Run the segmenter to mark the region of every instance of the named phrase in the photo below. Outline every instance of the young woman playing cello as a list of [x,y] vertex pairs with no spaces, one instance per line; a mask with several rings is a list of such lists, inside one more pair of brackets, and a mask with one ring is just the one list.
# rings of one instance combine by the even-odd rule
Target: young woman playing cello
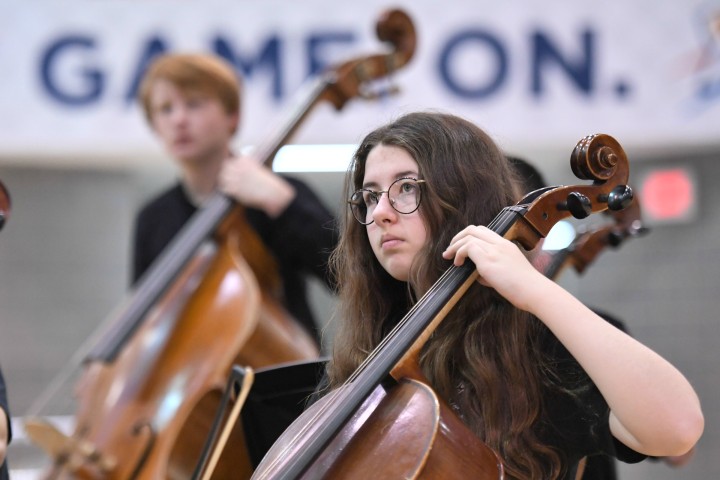
[[470,259],[476,266],[480,278],[456,304],[423,348],[419,364],[435,390],[485,443],[501,455],[507,478],[559,479],[574,478],[577,462],[586,455],[602,452],[631,463],[649,456],[679,455],[691,449],[702,433],[704,422],[698,397],[684,376],[658,354],[603,320],[552,280],[536,270],[516,245],[485,227],[503,208],[517,202],[516,179],[502,152],[480,128],[456,116],[438,113],[411,113],[368,134],[356,151],[346,185],[350,205],[332,261],[338,280],[340,300],[337,332],[328,369],[330,388],[340,386],[411,307],[452,264],[459,265]]

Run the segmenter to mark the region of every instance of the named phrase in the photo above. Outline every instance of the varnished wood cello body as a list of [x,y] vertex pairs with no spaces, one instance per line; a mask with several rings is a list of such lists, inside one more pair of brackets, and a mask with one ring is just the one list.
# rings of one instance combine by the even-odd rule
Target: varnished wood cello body
[[[463,266],[449,268],[367,358],[342,387],[336,389],[301,416],[276,443],[256,470],[252,479],[296,479],[369,478],[391,479],[400,478],[469,478],[492,479],[503,478],[503,466],[497,455],[472,434],[435,393],[419,371],[419,353],[438,325],[477,278],[475,266],[467,260]],[[573,152],[571,163],[577,178],[593,180],[593,184],[547,188],[513,206],[506,207],[487,227],[530,251],[556,222],[571,215],[582,217],[608,209],[622,209],[632,200],[632,192],[626,185],[629,173],[627,160],[619,144],[608,135],[595,135],[581,140]],[[449,449],[466,460],[444,462],[443,458]]]
[[[77,408],[74,433],[67,437],[42,418],[32,418],[25,423],[29,437],[48,452],[54,462],[47,478],[128,479],[189,478],[192,474],[232,366],[238,364],[256,367],[318,357],[317,345],[282,308],[274,296],[275,266],[258,238],[245,222],[242,209],[218,193],[194,216],[142,278],[118,318],[105,328],[84,359],[85,371],[77,387]],[[256,156],[267,165],[309,112],[320,100],[327,100],[339,110],[351,97],[367,96],[366,83],[386,75],[408,63],[415,49],[414,28],[402,11],[389,11],[378,21],[378,36],[396,48],[390,52],[353,60],[327,71],[315,84],[307,100]],[[220,478],[244,478],[252,470],[241,447],[232,455],[223,458],[217,469]],[[240,427],[233,431],[233,443],[241,446],[245,440]]]

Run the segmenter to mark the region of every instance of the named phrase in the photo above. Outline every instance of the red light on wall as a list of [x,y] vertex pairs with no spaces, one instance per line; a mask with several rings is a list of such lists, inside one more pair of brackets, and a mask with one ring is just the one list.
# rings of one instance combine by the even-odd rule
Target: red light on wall
[[683,166],[678,168],[658,169],[646,172],[642,181],[640,191],[641,203],[643,210],[643,217],[651,223],[683,223],[693,220],[696,215],[697,205],[696,184],[693,173]]

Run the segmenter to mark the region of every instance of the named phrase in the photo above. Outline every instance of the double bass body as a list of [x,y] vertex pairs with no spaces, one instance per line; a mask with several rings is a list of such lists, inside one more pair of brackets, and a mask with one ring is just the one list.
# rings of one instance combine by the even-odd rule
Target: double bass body
[[[129,307],[88,356],[82,378],[78,384],[74,434],[66,437],[47,421],[32,418],[24,423],[29,437],[48,452],[54,463],[45,476],[51,478],[126,479],[190,478],[196,469],[219,406],[233,364],[256,368],[318,358],[319,353],[314,339],[285,312],[276,297],[276,266],[259,239],[244,219],[243,210],[218,193],[194,216],[142,278]],[[376,26],[379,38],[395,47],[390,51],[345,62],[320,77],[307,102],[256,156],[270,168],[275,154],[319,100],[328,101],[339,111],[350,98],[361,96],[371,98],[366,83],[384,77],[407,64],[415,49],[414,27],[408,16],[400,10],[384,11]],[[214,471],[217,478],[248,478],[252,472],[241,424],[235,425],[228,440],[230,454],[222,453]]]
[[[251,258],[260,269],[264,251],[251,250],[253,234],[239,216],[234,216],[220,230],[215,245],[201,249],[162,299],[151,311],[135,337],[112,364],[95,363],[90,365],[78,386],[78,407],[74,439],[77,448],[71,448],[49,473],[49,478],[190,478],[198,459],[220,402],[230,366],[236,363],[258,367],[317,357],[318,351],[313,339],[273,300],[245,258]],[[252,472],[249,460],[243,457],[244,449],[240,447],[220,461],[217,471]],[[240,424],[233,433],[232,442],[241,446],[244,440]]]

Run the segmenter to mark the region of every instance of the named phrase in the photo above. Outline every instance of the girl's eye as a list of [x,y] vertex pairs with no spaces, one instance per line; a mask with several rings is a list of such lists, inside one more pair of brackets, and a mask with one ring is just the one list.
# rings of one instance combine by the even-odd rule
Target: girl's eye
[[402,184],[401,185],[401,192],[404,193],[410,193],[415,190],[415,185],[411,182],[406,182]]
[[377,195],[375,192],[371,192],[367,191],[369,192],[364,192],[364,195],[363,195],[365,203],[368,206],[375,205],[377,202]]

